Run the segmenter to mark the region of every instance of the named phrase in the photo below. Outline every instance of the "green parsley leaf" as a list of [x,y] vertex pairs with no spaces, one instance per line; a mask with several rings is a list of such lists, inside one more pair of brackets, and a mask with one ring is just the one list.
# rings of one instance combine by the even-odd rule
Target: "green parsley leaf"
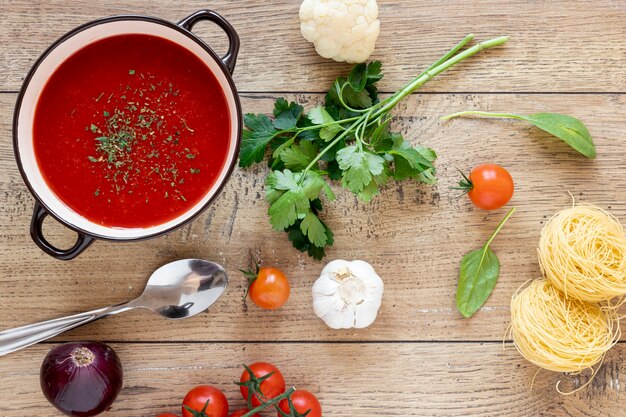
[[133,69],[132,69],[128,71],[129,75],[133,75],[135,74],[135,70]]
[[279,98],[275,103],[274,113],[275,118],[274,123],[274,127],[279,130],[289,130],[295,128],[300,117],[303,111],[303,107],[294,102],[288,103],[284,98]]
[[[317,217],[318,220],[324,228],[326,239],[325,245],[321,246],[317,246],[311,242],[310,238],[302,229],[302,223],[304,220],[298,220],[291,226],[286,229],[289,239],[295,248],[303,252],[307,252],[309,256],[315,259],[320,260],[326,255],[325,250],[325,246],[332,246],[334,243],[334,237],[331,230],[322,220]],[[310,202],[312,215],[318,216],[318,212],[322,210],[322,203],[318,198]],[[319,236],[320,242],[321,240],[321,236]]]
[[379,175],[383,172],[385,160],[379,156],[369,152],[360,150],[354,145],[343,148],[337,154],[337,161],[341,170],[343,170],[342,184],[347,188],[357,194],[361,192],[371,181],[373,176]]
[[351,71],[348,76],[348,82],[354,91],[359,92],[363,91],[365,89],[367,81],[367,66],[364,62],[359,64],[355,65]]
[[319,125],[330,124],[327,126],[325,126],[320,129],[319,136],[323,141],[329,141],[334,138],[337,133],[343,129],[339,124],[335,123],[335,119],[331,116],[325,108],[321,107],[316,107],[309,112],[307,116],[315,125]]
[[324,247],[327,241],[326,230],[324,226],[317,216],[313,213],[309,212],[302,220],[300,224],[301,231],[306,235],[311,243],[318,247]]
[[275,230],[281,231],[294,224],[297,219],[305,216],[310,209],[309,206],[309,200],[301,187],[297,189],[288,191],[276,199],[268,209],[268,213],[270,216],[270,223]]
[[382,61],[371,61],[367,66],[367,79],[366,86],[372,86],[383,78],[382,69]]
[[317,156],[318,148],[312,143],[308,141],[302,141],[297,145],[293,145],[285,148],[280,152],[279,156],[286,168],[294,170],[304,170],[312,160]]
[[348,105],[354,108],[361,109],[365,109],[372,106],[373,100],[369,93],[369,91],[365,90],[358,92],[351,88],[348,84],[343,90],[343,98]]
[[302,219],[307,215],[310,210],[310,201],[317,199],[325,185],[325,183],[318,174],[309,171],[303,178],[301,173],[294,173],[288,169],[281,171],[274,171],[267,177],[266,184],[266,200],[271,204],[268,213],[270,216],[270,222],[275,230],[283,230],[294,224],[297,219]]
[[265,115],[246,114],[244,118],[245,125],[248,129],[243,131],[242,144],[241,144],[239,165],[242,167],[247,167],[254,163],[260,162],[263,158],[267,145],[281,132],[274,128],[272,121]]

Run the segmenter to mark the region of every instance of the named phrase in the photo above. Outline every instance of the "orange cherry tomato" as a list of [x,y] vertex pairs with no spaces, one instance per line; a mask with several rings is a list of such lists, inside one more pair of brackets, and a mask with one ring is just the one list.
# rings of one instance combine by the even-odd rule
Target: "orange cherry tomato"
[[469,176],[469,181],[461,181],[461,188],[468,189],[468,196],[476,207],[487,210],[495,210],[505,205],[512,198],[514,191],[514,185],[512,177],[506,169],[496,164],[484,164],[476,167],[472,170]]
[[290,296],[290,286],[286,277],[279,269],[271,267],[261,267],[258,271],[256,278],[252,282],[249,287],[249,295],[251,300],[258,306],[264,309],[272,310],[277,309],[284,305]]

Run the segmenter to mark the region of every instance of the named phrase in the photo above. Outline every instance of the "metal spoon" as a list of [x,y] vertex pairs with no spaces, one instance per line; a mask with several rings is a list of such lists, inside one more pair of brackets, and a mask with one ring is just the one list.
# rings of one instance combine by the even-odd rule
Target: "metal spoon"
[[7,354],[32,345],[77,327],[107,316],[136,308],[143,308],[148,309],[168,319],[178,319],[190,317],[206,310],[220,297],[225,290],[228,279],[225,270],[219,265],[213,262],[199,259],[185,259],[169,263],[157,269],[151,276],[142,294],[136,299],[126,303],[65,317],[24,326],[0,332],[0,356]]

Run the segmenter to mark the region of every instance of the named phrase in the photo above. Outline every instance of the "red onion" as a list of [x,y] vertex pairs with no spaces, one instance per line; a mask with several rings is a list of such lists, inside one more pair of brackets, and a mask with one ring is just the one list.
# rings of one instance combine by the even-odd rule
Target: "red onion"
[[97,342],[79,342],[77,343],[67,343],[54,348],[48,353],[43,362],[40,375],[41,388],[47,400],[59,410],[68,416],[77,417],[90,417],[101,413],[109,408],[117,397],[122,386],[123,372],[120,360],[114,350],[105,344]]

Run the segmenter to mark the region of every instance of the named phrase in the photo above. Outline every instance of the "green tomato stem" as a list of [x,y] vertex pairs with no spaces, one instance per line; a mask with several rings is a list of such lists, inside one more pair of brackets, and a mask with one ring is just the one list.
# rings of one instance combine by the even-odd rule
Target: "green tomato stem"
[[488,248],[496,236],[500,231],[506,222],[516,210],[516,207],[513,207],[506,215],[501,221],[484,246],[484,248]]
[[474,116],[494,118],[504,118],[517,119],[522,120],[523,118],[522,116],[513,114],[505,113],[498,113],[479,111],[463,111],[444,116],[439,119],[445,121],[457,117]]
[[255,408],[249,411],[241,417],[250,417],[257,413],[262,411],[271,406],[277,405],[280,401],[287,398],[292,395],[295,390],[295,387],[291,387],[283,393],[281,395],[277,396]]

